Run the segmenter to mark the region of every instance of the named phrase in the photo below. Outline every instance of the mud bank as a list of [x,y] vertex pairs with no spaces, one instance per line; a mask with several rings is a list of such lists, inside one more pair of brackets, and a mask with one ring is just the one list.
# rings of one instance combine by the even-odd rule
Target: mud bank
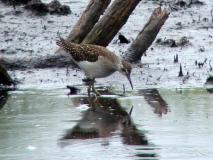
[[[189,43],[175,47],[168,45],[159,45],[159,43],[153,43],[149,50],[146,52],[146,56],[142,57],[142,63],[141,67],[135,67],[132,76],[136,88],[156,88],[167,87],[171,88],[182,87],[203,87],[208,76],[212,74],[210,67],[213,60],[213,40],[212,29],[213,23],[211,20],[211,13],[213,2],[209,0],[203,0],[204,4],[192,4],[174,11],[170,8],[171,12],[170,16],[157,38],[163,40],[172,39],[177,43],[182,37],[186,37]],[[14,65],[10,71],[12,77],[18,79],[22,82],[22,86],[31,86],[38,87],[42,86],[59,87],[63,87],[69,84],[81,84],[81,79],[83,75],[81,72],[69,69],[69,75],[66,68],[69,63],[67,59],[67,65],[61,65],[60,60],[50,59],[56,63],[55,67],[65,67],[61,69],[54,68],[48,69],[42,69],[42,58],[54,55],[57,48],[55,42],[57,38],[57,32],[59,31],[63,37],[66,37],[86,6],[89,1],[74,1],[70,2],[65,0],[60,3],[70,6],[73,14],[65,16],[58,16],[49,14],[39,17],[27,11],[21,6],[16,6],[16,10],[21,11],[20,15],[15,14],[13,7],[5,5],[1,3],[0,21],[1,21],[0,41],[2,45],[0,47],[0,53],[1,59],[12,61]],[[128,21],[120,31],[125,37],[131,41],[135,38],[145,23],[152,12],[159,4],[155,1],[142,1],[137,7],[130,17]],[[118,54],[122,54],[131,44],[121,44],[118,40],[119,33],[110,44],[108,48]],[[121,85],[127,83],[121,78],[119,78],[117,73],[110,77],[98,80],[98,83],[109,85],[116,83]],[[27,66],[27,63],[17,63],[21,61],[33,63],[35,59],[40,59],[41,63],[36,64],[36,69]],[[196,66],[194,61],[201,62],[207,59],[205,64],[201,67]],[[178,77],[180,63],[183,68],[183,77]],[[174,63],[174,56],[178,55],[179,59],[178,63]],[[163,7],[168,8],[168,3],[162,3]],[[80,80],[76,82],[76,77]]]

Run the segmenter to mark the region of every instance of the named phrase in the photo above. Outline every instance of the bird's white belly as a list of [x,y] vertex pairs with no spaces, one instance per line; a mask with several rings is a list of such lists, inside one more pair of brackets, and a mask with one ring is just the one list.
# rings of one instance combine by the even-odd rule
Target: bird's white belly
[[116,71],[113,65],[106,61],[101,59],[97,59],[99,60],[95,62],[92,62],[84,61],[78,62],[79,67],[84,71],[87,77],[92,78],[100,78],[108,76]]

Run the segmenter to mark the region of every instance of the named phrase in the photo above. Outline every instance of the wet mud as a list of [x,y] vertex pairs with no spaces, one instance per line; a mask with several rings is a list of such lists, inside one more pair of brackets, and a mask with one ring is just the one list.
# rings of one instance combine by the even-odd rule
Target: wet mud
[[[121,54],[127,49],[130,44],[120,43],[119,37],[121,33],[127,37],[124,41],[132,41],[143,26],[154,9],[159,5],[168,9],[171,13],[169,18],[160,32],[155,41],[150,48],[142,58],[142,68],[135,66],[132,75],[136,88],[159,88],[164,87],[168,88],[181,87],[203,87],[208,76],[212,75],[212,70],[211,63],[213,57],[211,53],[213,49],[211,44],[213,43],[211,32],[213,24],[212,19],[212,1],[205,0],[201,2],[195,1],[178,1],[177,5],[175,1],[144,1],[140,3],[131,16],[128,21],[110,44],[108,48],[117,54]],[[76,72],[71,69],[69,56],[63,56],[55,54],[57,47],[55,43],[57,36],[59,30],[63,37],[66,37],[89,1],[80,1],[72,2],[62,1],[61,4],[70,6],[73,14],[65,16],[59,16],[48,14],[45,16],[36,16],[31,13],[26,11],[22,6],[18,5],[15,10],[12,6],[6,5],[0,2],[2,9],[0,13],[1,29],[0,63],[10,70],[11,77],[19,80],[23,85],[38,86],[44,85],[53,87],[58,86],[64,87],[67,85],[71,85],[76,82],[76,78],[63,74],[68,65],[70,72]],[[104,84],[107,81],[111,85],[110,81],[117,81],[116,84],[121,82],[119,77],[115,74],[106,80],[99,80],[97,81]],[[59,6],[56,1],[50,2],[46,3],[53,7]],[[183,77],[178,77],[180,63],[182,66]],[[82,73],[78,72],[76,77],[83,78]],[[172,6],[179,6],[178,10],[172,10]],[[178,61],[173,59],[178,54]],[[39,76],[44,73],[47,73],[45,77]],[[121,87],[124,83],[127,86],[126,82],[122,80]],[[54,67],[59,67],[65,69],[54,69]],[[195,66],[196,60],[200,64]],[[206,63],[203,63],[206,58]],[[43,82],[49,82],[46,84]]]

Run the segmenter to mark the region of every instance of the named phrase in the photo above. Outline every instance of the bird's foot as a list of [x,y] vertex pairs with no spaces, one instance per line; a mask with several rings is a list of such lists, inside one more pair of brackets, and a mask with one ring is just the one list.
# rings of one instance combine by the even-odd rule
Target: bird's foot
[[93,83],[92,88],[93,93],[97,94],[95,95],[97,96],[101,96],[101,95],[95,88]]
[[93,91],[96,95],[97,96],[101,96],[101,95],[95,88]]

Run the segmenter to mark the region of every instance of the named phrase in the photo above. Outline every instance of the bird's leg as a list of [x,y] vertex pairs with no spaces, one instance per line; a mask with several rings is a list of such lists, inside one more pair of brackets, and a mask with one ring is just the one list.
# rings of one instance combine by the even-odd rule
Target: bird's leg
[[94,86],[95,80],[96,79],[93,79],[92,86],[92,91],[98,96],[102,95],[96,90]]
[[90,97],[91,93],[90,95],[91,91],[91,85],[90,83],[87,89],[88,93],[88,97]]
[[101,96],[101,94],[95,89],[94,84],[94,82],[92,86],[92,90],[97,96]]
[[83,82],[89,87],[87,89],[88,95],[89,98],[91,96],[90,92],[91,94],[91,90],[93,79],[89,78],[85,78],[84,80],[83,78]]

